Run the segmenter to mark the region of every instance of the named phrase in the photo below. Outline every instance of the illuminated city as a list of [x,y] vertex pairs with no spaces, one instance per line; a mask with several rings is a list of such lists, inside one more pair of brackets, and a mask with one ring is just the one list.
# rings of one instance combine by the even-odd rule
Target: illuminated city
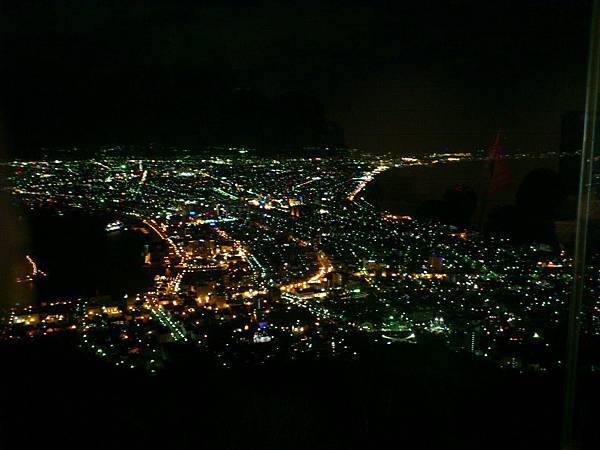
[[[404,345],[432,338],[443,342],[448,348],[494,362],[497,366],[521,370],[544,371],[562,366],[560,347],[570,287],[572,259],[564,250],[557,253],[542,245],[517,246],[500,236],[481,237],[477,232],[378,211],[366,199],[366,187],[377,175],[391,168],[448,164],[476,158],[468,153],[396,158],[359,155],[330,158],[278,159],[252,157],[245,149],[232,149],[228,156],[182,157],[178,159],[148,159],[113,157],[66,161],[16,161],[8,163],[10,191],[30,208],[50,208],[57,213],[70,210],[109,213],[116,219],[106,225],[106,233],[117,233],[129,226],[163,243],[144,255],[144,264],[157,270],[152,288],[144,292],[129,292],[122,298],[85,298],[47,299],[39,306],[15,307],[3,332],[3,339],[31,339],[51,333],[75,332],[89,351],[121,367],[142,368],[154,373],[163,366],[161,345],[174,342],[198,347],[213,356],[225,367],[245,362],[263,363],[270,358],[295,358],[303,354],[317,357],[361,358],[352,343],[358,339],[377,345]],[[586,311],[586,337],[595,340],[600,334],[598,305]],[[598,267],[590,268],[590,297],[596,297]],[[32,270],[26,281],[45,275],[27,255]]]
[[9,0],[0,7],[2,74],[0,98],[0,450],[153,450],[600,450],[600,66],[600,0],[435,0],[427,2],[375,0],[140,0]]

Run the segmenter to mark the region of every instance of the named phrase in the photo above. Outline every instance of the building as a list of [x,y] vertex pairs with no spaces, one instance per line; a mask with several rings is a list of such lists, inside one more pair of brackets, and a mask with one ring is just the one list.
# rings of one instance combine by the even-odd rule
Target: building
[[440,256],[433,254],[435,255],[431,255],[428,259],[430,269],[435,272],[442,272],[443,270],[443,264],[444,258]]

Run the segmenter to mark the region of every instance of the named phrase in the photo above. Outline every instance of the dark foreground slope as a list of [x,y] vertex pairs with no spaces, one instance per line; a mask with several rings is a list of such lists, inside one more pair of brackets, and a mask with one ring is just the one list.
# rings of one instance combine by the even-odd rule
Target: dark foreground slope
[[[405,448],[510,449],[558,448],[561,392],[559,377],[509,373],[471,362],[440,348],[426,351],[420,346],[394,347],[374,351],[352,363],[330,361],[275,363],[268,367],[220,370],[192,351],[174,348],[171,353],[172,365],[159,376],[149,377],[142,373],[118,370],[84,353],[72,342],[54,338],[50,341],[5,345],[0,350],[2,365],[2,400],[0,404],[0,448],[4,450],[53,448],[278,449],[356,449]],[[585,448],[598,448],[593,413],[597,415],[598,389],[588,382],[586,400]]]

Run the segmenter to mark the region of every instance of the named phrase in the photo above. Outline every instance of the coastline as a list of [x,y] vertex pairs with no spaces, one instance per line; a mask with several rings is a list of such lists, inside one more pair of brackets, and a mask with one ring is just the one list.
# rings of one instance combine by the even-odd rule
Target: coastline
[[[414,215],[419,205],[426,201],[441,200],[446,189],[457,184],[461,184],[472,188],[477,196],[478,201],[474,217],[479,217],[481,210],[482,198],[489,181],[489,171],[486,160],[479,159],[424,166],[395,167],[375,176],[373,182],[368,184],[366,188],[366,199],[380,211],[404,215]],[[516,159],[507,158],[506,160],[511,176],[510,184],[502,191],[495,194],[489,198],[487,207],[488,211],[498,206],[514,203],[519,184],[530,171],[539,168],[549,169],[558,171],[558,158],[538,158]]]
[[24,250],[29,254],[33,255],[40,268],[48,274],[47,278],[35,280],[30,286],[32,301],[37,302],[63,298],[89,297],[97,295],[119,295],[143,292],[152,285],[153,276],[143,262],[143,249],[151,237],[133,229],[122,230],[108,234],[104,229],[111,217],[104,214],[70,211],[60,215],[50,210],[35,210],[26,212],[22,220],[31,229],[31,239]]

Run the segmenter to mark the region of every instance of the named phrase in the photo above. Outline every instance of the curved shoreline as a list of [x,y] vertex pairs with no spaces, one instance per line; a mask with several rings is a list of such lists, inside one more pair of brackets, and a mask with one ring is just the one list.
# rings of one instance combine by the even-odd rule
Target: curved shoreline
[[[370,203],[381,213],[389,212],[396,214],[413,215],[418,205],[424,202],[434,200],[441,200],[446,188],[459,184],[470,186],[476,193],[480,200],[483,196],[482,192],[486,189],[489,175],[486,159],[471,159],[465,160],[423,165],[397,166],[374,177],[374,181],[367,184],[365,196]],[[520,182],[530,171],[539,168],[549,168],[557,171],[558,160],[552,156],[545,158],[506,158],[511,175],[511,185],[488,200],[488,208],[494,205],[509,204],[513,203]],[[479,200],[478,208],[482,205]]]
[[49,274],[37,288],[36,301],[48,301],[59,298],[70,298],[91,297],[99,295],[120,295],[124,293],[143,292],[153,284],[152,278],[144,269],[143,262],[138,261],[138,256],[143,248],[142,239],[145,235],[132,232],[129,236],[121,236],[117,239],[107,238],[104,226],[108,215],[78,211],[58,216],[53,210],[49,216],[42,212],[34,210],[28,214],[33,236],[30,242],[28,254],[34,256]]

